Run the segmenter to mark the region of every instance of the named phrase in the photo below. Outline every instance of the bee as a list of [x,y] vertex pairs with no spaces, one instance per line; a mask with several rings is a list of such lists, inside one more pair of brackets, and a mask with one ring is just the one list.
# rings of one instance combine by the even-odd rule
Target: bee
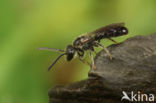
[[[56,60],[49,66],[48,70],[50,70],[62,56],[66,55],[66,59],[67,61],[71,61],[74,57],[77,53],[78,54],[79,60],[84,63],[90,66],[94,69],[96,69],[96,66],[95,66],[92,52],[95,52],[95,47],[101,47],[109,55],[110,59],[111,60],[112,60],[112,56],[111,53],[99,42],[103,39],[108,39],[114,42],[115,43],[119,43],[112,39],[112,37],[116,37],[126,35],[128,34],[128,30],[124,25],[124,23],[113,23],[115,24],[111,24],[98,29],[92,32],[84,34],[81,36],[75,39],[72,45],[68,45],[66,48],[66,50],[57,49],[53,48],[45,48],[47,47],[39,48],[37,49],[41,50],[47,50],[57,52],[61,52],[62,54],[58,56]],[[89,51],[89,53],[91,60],[91,64],[85,60],[83,58],[86,51]]]

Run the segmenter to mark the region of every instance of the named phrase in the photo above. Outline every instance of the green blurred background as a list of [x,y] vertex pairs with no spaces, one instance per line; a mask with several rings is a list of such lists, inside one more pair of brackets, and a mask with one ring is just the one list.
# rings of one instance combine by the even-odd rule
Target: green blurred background
[[[87,78],[87,74],[90,68],[76,59],[70,62],[66,62],[64,58],[59,61],[50,72],[47,72],[47,68],[52,62],[60,54],[54,52],[44,51],[40,51],[36,48],[43,47],[50,47],[54,48],[65,49],[66,45],[71,44],[74,39],[81,34],[92,31],[98,28],[108,24],[121,22],[125,22],[127,27],[129,28],[129,35],[120,37],[114,39],[121,42],[127,38],[137,35],[142,35],[151,34],[155,32],[156,14],[156,0],[1,0],[0,3],[0,103],[48,103],[48,90],[52,87],[58,84],[66,84]],[[103,40],[103,44],[107,46],[113,43],[107,40]]]

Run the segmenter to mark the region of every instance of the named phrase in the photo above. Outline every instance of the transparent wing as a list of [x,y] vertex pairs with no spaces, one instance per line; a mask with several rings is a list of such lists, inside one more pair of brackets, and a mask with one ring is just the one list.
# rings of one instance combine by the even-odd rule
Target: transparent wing
[[101,33],[108,30],[112,28],[123,26],[126,24],[122,22],[120,23],[114,23],[100,28],[92,32],[88,33],[88,35],[92,35],[90,36],[95,35],[98,33]]

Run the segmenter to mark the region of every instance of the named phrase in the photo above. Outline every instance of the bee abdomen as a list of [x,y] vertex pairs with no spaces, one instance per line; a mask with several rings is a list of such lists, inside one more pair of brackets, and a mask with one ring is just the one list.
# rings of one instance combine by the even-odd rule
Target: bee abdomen
[[103,32],[100,32],[95,35],[95,40],[100,41],[101,39],[115,37],[120,36],[128,34],[128,29],[125,27],[117,27],[119,28],[114,28],[107,30]]

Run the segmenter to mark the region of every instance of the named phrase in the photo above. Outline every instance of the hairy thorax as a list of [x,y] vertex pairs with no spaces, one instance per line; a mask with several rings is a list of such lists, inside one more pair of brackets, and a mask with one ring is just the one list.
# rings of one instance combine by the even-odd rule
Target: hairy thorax
[[94,40],[91,36],[87,35],[83,35],[85,36],[81,36],[76,39],[73,43],[74,47],[78,49],[86,50],[91,49],[92,46],[93,48],[93,42]]

